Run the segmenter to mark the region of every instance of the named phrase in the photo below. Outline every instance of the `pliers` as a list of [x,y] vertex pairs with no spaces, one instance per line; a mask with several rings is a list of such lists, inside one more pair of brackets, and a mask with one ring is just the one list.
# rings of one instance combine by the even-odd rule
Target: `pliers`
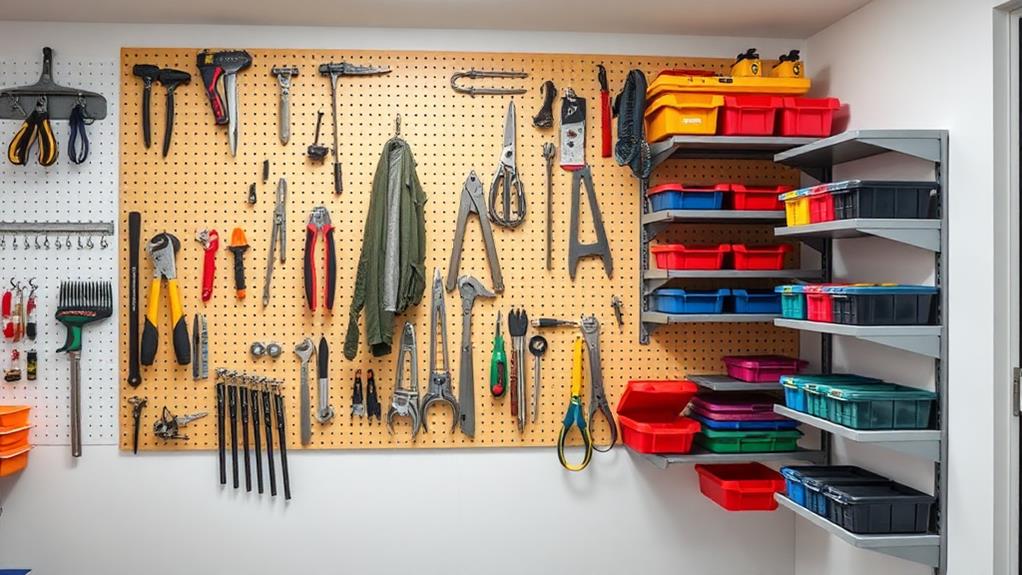
[[172,234],[164,232],[154,236],[145,248],[154,268],[154,275],[150,288],[148,307],[141,340],[141,354],[140,361],[142,365],[152,365],[155,359],[159,338],[157,329],[159,302],[163,280],[167,282],[171,321],[173,328],[173,344],[177,362],[181,365],[188,365],[191,361],[191,342],[189,337],[186,319],[183,313],[181,297],[176,276],[176,254],[180,247],[180,240]]
[[[421,418],[419,408],[419,396],[417,362],[417,353],[414,328],[410,322],[405,322],[402,332],[397,362],[396,377],[392,395],[392,403],[387,414],[386,421],[389,432],[393,435],[393,419],[397,416],[406,416],[411,418],[411,426],[412,438],[414,439],[418,432],[421,424]],[[406,388],[403,382],[403,377],[406,370],[406,356],[408,366],[407,371],[409,375],[409,384]]]
[[[561,466],[570,471],[580,471],[586,468],[591,461],[593,450],[591,435],[584,415],[583,402],[581,396],[581,392],[583,373],[582,363],[583,357],[583,342],[582,338],[576,338],[573,348],[572,377],[570,401],[564,418],[562,428],[559,434],[557,448],[558,456]],[[576,426],[581,434],[584,451],[582,461],[577,464],[572,464],[567,461],[564,451],[566,439],[572,425]]]
[[336,274],[335,248],[333,234],[334,228],[331,224],[329,212],[325,207],[320,206],[313,209],[309,217],[306,236],[304,272],[304,281],[307,304],[310,310],[316,310],[317,306],[318,294],[314,260],[317,237],[321,231],[324,237],[325,249],[326,287],[325,308],[332,311],[335,290]]
[[[268,255],[266,274],[263,288],[262,301],[263,306],[267,306],[270,298],[270,289],[274,264],[275,252],[279,252],[279,258],[282,265],[285,261],[286,255],[286,215],[287,183],[284,178],[280,178],[277,186],[270,245]],[[279,251],[277,248],[279,239]]]
[[583,316],[580,327],[588,352],[590,371],[590,402],[588,416],[588,425],[591,433],[595,415],[599,412],[603,417],[610,430],[610,442],[605,446],[596,446],[592,448],[599,452],[609,452],[617,442],[618,429],[613,413],[609,406],[603,384],[602,370],[599,346],[600,324],[595,315]]
[[[453,393],[449,365],[449,357],[447,341],[446,316],[444,289],[439,268],[436,268],[432,288],[432,299],[430,315],[430,378],[428,390],[423,399],[419,412],[423,429],[428,430],[426,416],[429,409],[434,403],[447,403],[453,410],[452,431],[456,428],[460,419],[460,407]],[[437,366],[437,337],[441,340],[442,353],[440,367]]]

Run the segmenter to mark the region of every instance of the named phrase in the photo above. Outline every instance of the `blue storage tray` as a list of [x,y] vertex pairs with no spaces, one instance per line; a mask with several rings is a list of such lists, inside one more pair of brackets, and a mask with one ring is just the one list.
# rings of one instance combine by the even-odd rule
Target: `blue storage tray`
[[734,298],[734,308],[736,313],[755,314],[781,314],[781,295],[772,291],[760,291],[740,289],[736,289],[731,291]]
[[790,408],[801,412],[808,413],[807,393],[805,389],[806,384],[846,383],[857,384],[884,383],[880,380],[852,374],[832,374],[828,375],[784,375],[779,380],[784,389],[785,405]]
[[796,421],[792,420],[754,421],[726,421],[714,420],[703,417],[697,414],[690,414],[689,417],[693,418],[708,428],[714,430],[762,431],[772,431],[796,429],[800,423]]
[[670,288],[661,288],[653,292],[650,297],[650,305],[654,310],[662,313],[679,314],[718,314],[723,313],[724,299],[731,294],[731,289],[720,289],[713,291],[698,291]]
[[889,479],[866,470],[855,466],[786,466],[781,468],[780,472],[785,479],[788,497],[800,505],[822,516],[828,516],[828,501],[823,492],[828,485],[866,485],[891,483]]
[[664,184],[650,189],[647,193],[652,211],[675,210],[719,210],[723,208],[723,200],[724,192],[729,188],[726,184],[707,188],[687,186],[679,184]]

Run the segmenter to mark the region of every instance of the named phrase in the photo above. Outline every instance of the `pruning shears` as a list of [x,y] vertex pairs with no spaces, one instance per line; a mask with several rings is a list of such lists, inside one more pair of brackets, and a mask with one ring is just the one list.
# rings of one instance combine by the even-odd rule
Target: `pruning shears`
[[[570,471],[581,471],[588,466],[592,458],[593,450],[591,435],[584,415],[583,402],[581,397],[583,370],[582,364],[584,343],[582,338],[576,338],[573,348],[572,379],[569,404],[563,420],[563,425],[559,435],[557,448],[560,465]],[[584,451],[582,461],[577,464],[572,464],[567,461],[564,451],[566,439],[573,424],[576,426],[581,434]]]

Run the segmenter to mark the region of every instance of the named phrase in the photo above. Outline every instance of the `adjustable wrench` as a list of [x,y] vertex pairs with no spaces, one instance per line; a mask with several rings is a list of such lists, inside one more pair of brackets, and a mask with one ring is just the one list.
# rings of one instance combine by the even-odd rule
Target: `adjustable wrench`
[[286,66],[284,67],[273,67],[270,73],[277,78],[280,87],[279,110],[279,137],[282,144],[287,144],[290,137],[290,115],[289,106],[291,82],[292,77],[299,75],[299,68],[292,66]]
[[311,440],[311,410],[310,389],[308,379],[308,365],[311,358],[315,353],[315,346],[310,338],[306,338],[295,347],[294,351],[299,358],[301,363],[300,394],[300,435],[302,445],[308,445]]
[[330,422],[334,415],[334,411],[329,404],[329,347],[326,338],[321,336],[317,357],[317,372],[318,382],[316,419],[321,424],[325,424]]
[[603,447],[596,446],[593,441],[593,449],[599,452],[606,452],[611,450],[617,441],[617,428],[613,413],[607,401],[603,383],[599,343],[600,325],[595,315],[583,316],[580,327],[588,352],[590,371],[590,396],[588,418],[588,426],[591,434],[593,430],[594,417],[598,411],[602,415],[609,427],[610,435],[610,443]]

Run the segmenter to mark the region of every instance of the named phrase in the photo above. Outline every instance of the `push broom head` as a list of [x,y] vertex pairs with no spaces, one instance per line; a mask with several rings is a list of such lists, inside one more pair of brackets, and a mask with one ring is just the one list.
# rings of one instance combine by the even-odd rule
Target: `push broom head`
[[57,351],[72,352],[82,351],[82,330],[85,325],[110,317],[112,313],[112,287],[110,282],[61,282],[56,318],[67,327],[67,335],[65,345]]

